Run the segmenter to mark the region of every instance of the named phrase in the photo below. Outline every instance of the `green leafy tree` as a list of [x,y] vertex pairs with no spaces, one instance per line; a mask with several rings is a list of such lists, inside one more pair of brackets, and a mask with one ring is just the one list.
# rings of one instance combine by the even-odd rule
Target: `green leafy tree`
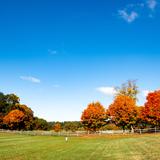
[[1,92],[0,93],[0,128],[3,128],[3,120],[4,116],[6,116],[12,109],[13,111],[13,107],[17,104],[19,104],[19,97],[18,97],[14,94],[8,94],[6,95]]
[[20,99],[17,95],[13,94],[7,94],[6,96],[5,94],[6,103],[9,104],[14,105],[19,104],[20,100]]
[[41,118],[35,117],[34,116],[33,125],[33,130],[49,130],[49,125],[47,121]]
[[1,91],[0,94],[0,128],[4,127],[3,126],[3,118],[6,112],[5,111],[5,96]]
[[74,132],[78,130],[81,126],[81,123],[80,122],[72,121],[67,121],[69,122],[64,122],[63,127],[64,130],[66,131],[70,131]]

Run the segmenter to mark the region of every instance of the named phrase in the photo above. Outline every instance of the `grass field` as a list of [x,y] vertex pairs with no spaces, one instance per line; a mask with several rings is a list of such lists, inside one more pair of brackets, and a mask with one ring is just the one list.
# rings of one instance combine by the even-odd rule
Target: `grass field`
[[160,134],[154,135],[156,134],[146,135],[119,135],[99,137],[71,137],[68,142],[65,142],[64,137],[42,136],[28,136],[24,135],[4,134],[0,133],[0,160],[160,160]]

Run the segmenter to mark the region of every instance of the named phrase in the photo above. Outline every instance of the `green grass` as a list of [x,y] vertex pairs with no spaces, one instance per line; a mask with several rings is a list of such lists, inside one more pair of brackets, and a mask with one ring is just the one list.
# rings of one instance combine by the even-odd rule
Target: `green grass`
[[156,134],[146,135],[119,135],[99,137],[70,137],[68,142],[65,142],[64,137],[42,136],[28,136],[24,135],[4,134],[0,133],[0,160],[160,160],[160,134],[154,135]]

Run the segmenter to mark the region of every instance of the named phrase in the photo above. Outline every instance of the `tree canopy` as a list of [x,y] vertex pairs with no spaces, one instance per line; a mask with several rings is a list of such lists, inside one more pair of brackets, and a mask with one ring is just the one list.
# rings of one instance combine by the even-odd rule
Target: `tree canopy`
[[81,118],[82,124],[83,124],[85,129],[90,131],[94,131],[94,132],[100,129],[106,122],[105,123],[106,117],[106,115],[105,108],[98,102],[94,103],[92,103],[88,105],[88,106],[83,112]]
[[155,91],[148,94],[147,98],[147,102],[145,104],[144,108],[142,110],[141,116],[142,120],[149,124],[153,126],[157,126],[160,125],[160,90],[156,91]]
[[128,80],[127,82],[122,84],[121,87],[117,87],[115,88],[117,92],[116,96],[119,95],[123,95],[128,96],[134,99],[135,100],[137,100],[137,94],[139,93],[138,86],[136,84],[136,80]]
[[115,99],[114,101],[109,107],[107,111],[108,115],[113,122],[118,126],[122,127],[123,129],[128,128],[132,129],[131,128],[131,125],[132,127],[135,123],[136,125],[137,117],[137,113],[138,115],[137,111],[136,104],[134,99],[128,96],[124,95],[118,95]]
[[4,123],[7,127],[8,128],[12,130],[18,130],[16,129],[20,130],[23,129],[23,123],[25,118],[25,114],[21,111],[16,109],[17,110],[13,110],[3,118],[3,121]]

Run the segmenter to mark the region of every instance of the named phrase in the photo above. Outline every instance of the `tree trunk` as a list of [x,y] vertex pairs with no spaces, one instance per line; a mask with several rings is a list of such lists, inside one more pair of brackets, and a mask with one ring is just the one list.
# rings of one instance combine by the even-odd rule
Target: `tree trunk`
[[134,129],[132,125],[131,126],[131,133],[134,133]]

